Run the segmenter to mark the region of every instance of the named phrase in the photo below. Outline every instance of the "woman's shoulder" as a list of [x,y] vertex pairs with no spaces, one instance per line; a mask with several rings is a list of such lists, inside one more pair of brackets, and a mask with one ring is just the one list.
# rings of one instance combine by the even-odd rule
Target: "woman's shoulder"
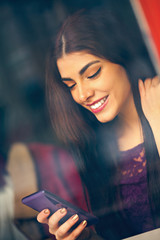
[[144,149],[144,142],[143,142],[136,144],[136,145],[129,148],[125,150],[122,150],[120,151],[121,155],[126,155],[139,154],[142,149]]

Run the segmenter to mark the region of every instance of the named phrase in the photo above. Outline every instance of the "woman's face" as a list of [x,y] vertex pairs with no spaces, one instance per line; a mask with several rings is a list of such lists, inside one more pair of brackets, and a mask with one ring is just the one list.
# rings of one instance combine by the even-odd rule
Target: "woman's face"
[[126,73],[125,69],[121,66],[83,51],[84,52],[76,52],[64,55],[62,58],[58,59],[57,64],[63,83],[67,85],[75,102],[76,102],[93,113],[100,122],[107,122],[113,120],[119,113],[123,112],[128,104],[128,99],[132,96],[130,84]]

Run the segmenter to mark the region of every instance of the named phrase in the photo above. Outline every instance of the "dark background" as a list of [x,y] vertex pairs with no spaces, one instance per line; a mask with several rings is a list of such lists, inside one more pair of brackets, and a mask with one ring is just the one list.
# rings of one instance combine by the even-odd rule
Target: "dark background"
[[102,7],[115,12],[123,18],[127,23],[130,30],[135,32],[137,42],[135,43],[144,45],[137,23],[130,5],[129,0],[58,0],[16,1],[0,1],[0,144],[1,152],[5,154],[10,146],[15,142],[40,142],[58,144],[51,126],[48,111],[45,100],[45,64],[46,56],[50,43],[55,35],[58,27],[67,15],[81,8],[87,8]]

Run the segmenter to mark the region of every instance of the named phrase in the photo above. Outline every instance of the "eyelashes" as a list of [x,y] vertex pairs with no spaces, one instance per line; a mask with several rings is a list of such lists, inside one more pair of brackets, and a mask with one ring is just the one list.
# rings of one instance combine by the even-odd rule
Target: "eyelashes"
[[[93,79],[97,77],[101,71],[101,67],[99,67],[99,68],[93,75],[86,77],[89,79]],[[69,90],[72,90],[76,84],[75,82],[73,85],[69,86],[68,85],[64,83]]]
[[71,85],[73,86],[67,86],[67,88],[71,90],[76,84]]
[[87,78],[91,79],[95,77],[100,73],[101,69],[101,66],[97,71],[97,72],[92,75],[87,77]]

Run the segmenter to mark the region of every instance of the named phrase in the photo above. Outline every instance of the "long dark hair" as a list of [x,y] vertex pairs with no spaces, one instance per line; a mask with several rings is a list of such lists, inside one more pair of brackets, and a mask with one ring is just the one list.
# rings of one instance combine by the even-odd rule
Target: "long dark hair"
[[[112,211],[116,213],[119,208],[116,203],[120,201],[119,189],[115,184],[117,180],[116,170],[118,155],[118,147],[113,127],[116,118],[111,123],[101,124],[97,121],[93,114],[84,109],[75,102],[73,100],[69,90],[60,80],[60,74],[57,67],[57,59],[61,58],[64,54],[80,51],[85,51],[99,57],[104,58],[112,62],[119,64],[124,67],[128,75],[130,81],[137,110],[142,124],[144,139],[144,143],[147,161],[147,173],[149,197],[154,216],[158,217],[160,210],[160,183],[158,175],[160,172],[160,163],[156,146],[152,131],[147,120],[144,115],[142,110],[138,88],[138,78],[144,79],[156,74],[152,65],[144,65],[144,59],[148,59],[148,53],[143,45],[135,44],[135,37],[133,31],[128,31],[127,27],[111,13],[104,11],[92,11],[88,13],[82,10],[67,18],[57,35],[55,43],[50,51],[47,68],[47,94],[50,113],[53,126],[59,138],[74,149],[75,157],[75,161],[77,165],[83,181],[87,187],[90,197],[92,208],[98,214],[105,215],[106,211],[108,215]],[[103,209],[103,213],[100,213],[100,209]]]

